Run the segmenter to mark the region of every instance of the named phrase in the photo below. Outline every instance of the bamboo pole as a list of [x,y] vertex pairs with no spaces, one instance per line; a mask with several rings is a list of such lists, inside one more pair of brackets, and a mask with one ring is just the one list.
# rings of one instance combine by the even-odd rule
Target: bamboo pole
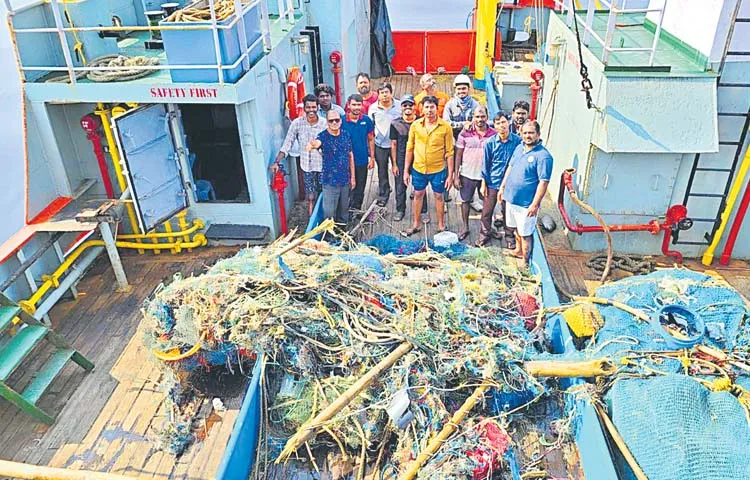
[[453,415],[450,420],[437,435],[428,444],[425,448],[409,466],[408,470],[399,477],[399,480],[413,480],[421,468],[442,446],[445,441],[454,433],[458,426],[469,412],[484,396],[484,394],[490,385],[486,384],[477,387],[472,394],[464,403]]
[[119,475],[106,472],[99,472],[84,470],[74,470],[41,466],[3,460],[0,460],[0,477],[37,480],[129,480],[135,477]]
[[313,436],[318,428],[324,423],[331,419],[342,410],[363,390],[404,355],[412,349],[412,345],[408,343],[403,343],[382,360],[343,393],[334,401],[314,418],[301,427],[287,442],[284,449],[274,463],[278,464],[286,459]]
[[608,299],[596,297],[582,296],[572,296],[571,298],[576,302],[592,303],[596,304],[613,306],[630,314],[641,320],[648,322],[650,321],[649,315],[643,311],[629,306],[623,303]]
[[610,435],[626,461],[632,470],[637,480],[648,480],[648,478],[643,471],[630,451],[625,442],[620,435],[616,427],[605,411],[597,403],[592,402],[594,408],[601,421],[603,422]]
[[524,362],[523,367],[528,374],[538,377],[585,377],[607,376],[616,373],[617,368],[609,359],[597,359],[586,361],[532,361]]
[[325,231],[331,230],[335,224],[333,220],[329,218],[323,221],[316,227],[312,230],[302,235],[278,252],[273,255],[273,257],[281,256],[290,251],[296,248],[308,240]]

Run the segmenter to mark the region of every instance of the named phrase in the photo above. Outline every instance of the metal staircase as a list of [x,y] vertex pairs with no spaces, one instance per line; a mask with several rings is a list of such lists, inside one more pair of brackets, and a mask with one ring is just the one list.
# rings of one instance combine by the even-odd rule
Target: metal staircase
[[[750,18],[738,17],[743,1],[739,0],[735,12],[735,19],[729,32],[724,55],[722,59],[717,86],[717,96],[720,109],[718,113],[719,121],[719,149],[723,146],[731,148],[730,155],[732,159],[728,167],[707,166],[701,160],[701,153],[695,154],[683,201],[689,212],[711,208],[697,203],[701,201],[713,201],[716,207],[712,216],[700,217],[691,217],[696,226],[702,224],[706,226],[701,240],[680,240],[675,236],[673,244],[706,246],[711,244],[720,225],[722,213],[726,207],[727,199],[747,137],[750,124],[750,107],[743,111],[721,111],[722,99],[737,98],[738,89],[743,89],[750,94],[750,83],[732,81],[726,70],[726,59],[733,56],[740,57],[750,57],[749,45],[740,45],[741,49],[732,50],[731,46],[737,24],[750,24]],[[723,138],[721,134],[732,128],[722,128],[722,119],[729,120],[734,118],[743,123],[738,136],[736,132],[728,134],[729,138]],[[723,174],[723,189],[718,194],[711,173]],[[734,102],[723,102],[730,105]]]
[[[36,406],[38,400],[67,363],[71,360],[86,370],[92,370],[95,365],[74,349],[60,336],[51,329],[25,312],[15,303],[0,292],[0,395],[26,413],[38,420],[51,425],[54,421],[53,417]],[[44,340],[48,341],[55,347],[55,351],[51,357],[34,376],[30,384],[20,393],[6,383],[10,376],[24,361],[36,346]]]

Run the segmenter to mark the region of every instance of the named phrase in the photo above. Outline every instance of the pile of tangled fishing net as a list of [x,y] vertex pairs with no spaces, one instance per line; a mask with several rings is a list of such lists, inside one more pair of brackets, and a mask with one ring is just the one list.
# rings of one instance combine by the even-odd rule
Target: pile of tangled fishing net
[[[237,364],[249,352],[257,352],[264,363],[262,443],[258,451],[257,475],[268,479],[270,462],[299,458],[317,470],[319,452],[335,452],[339,460],[351,460],[360,479],[366,470],[419,471],[420,478],[488,478],[491,472],[503,468],[510,440],[504,411],[520,408],[543,395],[546,388],[523,369],[523,362],[544,350],[544,336],[536,321],[539,280],[520,271],[515,262],[490,249],[470,249],[452,260],[432,250],[407,256],[382,255],[372,247],[356,244],[344,235],[337,245],[311,240],[309,234],[299,239],[283,238],[265,248],[248,248],[218,263],[200,276],[176,280],[156,293],[143,311],[151,327],[148,340],[157,351],[174,353],[179,360],[168,363],[176,370],[187,370],[210,364]],[[438,438],[450,439],[450,448],[442,449]]]

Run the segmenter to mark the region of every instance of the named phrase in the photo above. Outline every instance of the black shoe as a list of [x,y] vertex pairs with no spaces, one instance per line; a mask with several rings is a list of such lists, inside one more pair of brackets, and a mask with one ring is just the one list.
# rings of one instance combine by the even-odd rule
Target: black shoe
[[394,215],[393,220],[395,221],[399,221],[403,219],[405,215],[405,213],[400,211],[397,211]]
[[385,207],[387,202],[382,200],[379,200],[375,203],[377,203],[377,206],[381,207]]

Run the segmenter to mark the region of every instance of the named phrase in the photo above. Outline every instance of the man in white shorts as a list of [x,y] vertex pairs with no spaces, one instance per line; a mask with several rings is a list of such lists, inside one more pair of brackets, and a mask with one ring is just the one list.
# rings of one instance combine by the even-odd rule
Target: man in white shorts
[[501,185],[498,191],[498,202],[506,201],[506,211],[505,216],[506,226],[514,229],[514,235],[516,239],[516,248],[509,254],[522,258],[525,266],[528,266],[533,244],[533,233],[536,228],[537,216],[541,202],[547,190],[552,171],[553,159],[550,153],[540,142],[540,124],[536,121],[527,121],[522,127],[520,132],[522,141],[513,154]]

